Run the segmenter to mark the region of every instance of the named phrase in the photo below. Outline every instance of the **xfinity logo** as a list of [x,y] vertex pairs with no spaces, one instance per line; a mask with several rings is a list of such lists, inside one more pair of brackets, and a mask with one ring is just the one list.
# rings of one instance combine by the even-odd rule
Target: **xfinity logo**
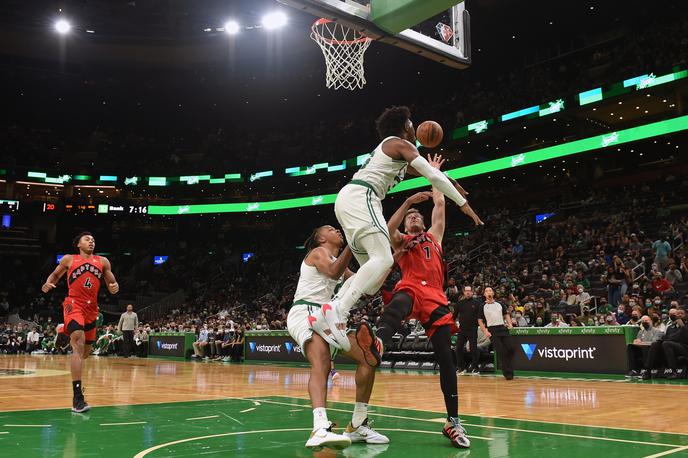
[[572,348],[545,347],[540,349],[536,349],[537,345],[535,344],[521,344],[522,349],[528,360],[531,361],[537,350],[537,355],[542,358],[551,359],[563,359],[567,361],[573,359],[595,359],[594,353],[597,351],[596,347],[580,348],[582,347]]
[[177,350],[178,348],[178,343],[162,343],[159,339],[156,343],[158,349],[169,350]]
[[263,345],[265,344],[258,345],[254,342],[249,342],[249,348],[251,352],[267,353],[269,354],[274,352],[277,353],[281,353],[281,345]]

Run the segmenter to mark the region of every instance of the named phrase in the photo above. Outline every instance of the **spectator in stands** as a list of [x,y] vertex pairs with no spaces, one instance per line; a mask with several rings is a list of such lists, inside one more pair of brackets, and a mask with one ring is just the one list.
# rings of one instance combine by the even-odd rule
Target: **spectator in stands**
[[616,326],[620,325],[616,319],[616,315],[610,312],[605,315],[604,322],[605,326]]
[[641,319],[642,326],[633,342],[627,346],[627,353],[629,365],[629,371],[628,375],[632,377],[639,376],[642,369],[646,367],[649,355],[649,351],[651,344],[660,340],[663,336],[662,332],[652,326],[652,322],[649,316],[645,315]]
[[578,294],[575,299],[575,305],[580,308],[580,314],[582,314],[583,307],[588,307],[592,298],[589,293],[585,291],[585,287],[581,284],[577,284],[577,290]]
[[202,329],[200,331],[197,339],[192,345],[194,350],[194,354],[192,357],[201,359],[204,358],[206,349],[208,345],[208,325],[204,324]]
[[683,276],[680,270],[676,268],[675,263],[671,262],[665,276],[666,281],[673,287],[675,287],[676,283],[683,281]]
[[456,283],[456,278],[450,277],[447,283],[447,287],[445,291],[445,295],[446,295],[450,304],[455,302],[459,300],[460,296],[460,292]]
[[613,307],[620,304],[622,295],[622,285],[625,281],[626,274],[618,267],[610,266],[607,269],[605,280],[607,284],[608,296],[608,302]]
[[629,320],[625,325],[630,326],[640,326],[641,317],[641,313],[638,309],[633,309],[631,313],[631,316]]
[[546,328],[557,327],[569,327],[569,324],[566,323],[562,315],[558,313],[553,313],[549,324],[545,325]]
[[660,234],[660,236],[652,245],[652,249],[654,250],[655,254],[654,262],[658,265],[660,269],[664,269],[668,266],[669,258],[672,248],[670,244],[666,239],[665,234]]
[[526,302],[524,305],[523,316],[526,321],[528,326],[534,326],[535,322],[535,313],[533,309],[533,303],[531,302]]
[[[661,320],[661,316],[656,312],[654,313],[653,313],[651,317],[652,321],[652,326],[656,329],[663,334],[665,333],[666,329],[666,324]],[[668,314],[667,317],[668,319]]]
[[662,296],[666,295],[665,294],[674,292],[673,286],[668,282],[666,278],[663,278],[661,271],[654,274],[654,278],[652,282],[652,287],[654,291]]
[[38,350],[40,347],[40,336],[38,332],[37,327],[34,326],[31,331],[27,333],[26,340],[26,352],[30,354],[34,351]]
[[518,311],[515,311],[512,322],[512,326],[513,325],[517,327],[528,327],[529,325],[522,312]]
[[232,328],[226,329],[223,335],[223,339],[220,348],[223,362],[230,362],[231,358],[232,351],[231,351],[235,344],[234,342],[235,334],[234,330]]
[[621,304],[619,305],[618,306],[617,311],[615,314],[615,320],[619,325],[623,325],[627,323],[630,319],[630,316],[626,313],[626,309],[625,305]]
[[688,328],[686,325],[686,310],[678,308],[676,314],[676,318],[674,322],[676,332],[666,336],[662,343],[662,349],[668,372],[666,375],[667,379],[675,379],[679,377],[678,370],[678,356],[688,357]]

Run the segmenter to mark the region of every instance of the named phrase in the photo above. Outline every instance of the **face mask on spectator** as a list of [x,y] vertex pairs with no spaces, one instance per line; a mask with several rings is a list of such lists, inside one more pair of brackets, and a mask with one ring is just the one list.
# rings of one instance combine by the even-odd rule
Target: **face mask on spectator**
[[632,314],[632,319],[634,320],[638,320],[639,318],[638,314]]
[[629,304],[630,307],[634,307],[636,305],[635,301],[630,301]]
[[611,323],[613,320],[613,318],[611,317],[607,317],[606,320],[607,322]]
[[542,325],[543,321],[541,318],[537,318],[536,320],[536,324],[539,326],[540,325]]
[[515,317],[517,319],[519,319],[523,316],[520,314],[516,314]]
[[647,307],[650,307],[651,305],[651,301],[647,300],[645,303],[646,308]]
[[661,304],[663,302],[660,300],[656,300],[653,302],[657,305]]
[[642,324],[643,328],[648,329],[650,328],[650,323],[644,322]]
[[669,314],[669,319],[673,322],[675,322],[677,318],[677,315],[673,314],[671,314],[670,316]]
[[625,309],[624,307],[619,307],[618,309],[618,313],[624,313]]

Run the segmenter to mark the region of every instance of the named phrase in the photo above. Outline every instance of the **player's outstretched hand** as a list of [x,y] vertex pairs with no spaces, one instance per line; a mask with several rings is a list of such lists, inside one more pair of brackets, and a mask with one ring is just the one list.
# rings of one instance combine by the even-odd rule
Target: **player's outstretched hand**
[[427,159],[431,166],[439,170],[441,167],[446,161],[446,159],[443,159],[443,156],[438,154],[434,154],[434,156],[430,154],[428,154]]
[[108,291],[112,294],[116,294],[119,290],[119,286],[117,282],[113,282],[115,283],[110,283],[107,285]]
[[42,285],[41,289],[43,293],[47,293],[56,288],[56,285],[51,283],[46,282],[44,285]]
[[407,199],[408,204],[415,204],[426,201],[432,198],[433,194],[429,191],[423,191],[425,192],[421,192],[414,194]]
[[478,226],[484,226],[484,222],[476,215],[474,214],[472,217],[472,219],[475,225]]

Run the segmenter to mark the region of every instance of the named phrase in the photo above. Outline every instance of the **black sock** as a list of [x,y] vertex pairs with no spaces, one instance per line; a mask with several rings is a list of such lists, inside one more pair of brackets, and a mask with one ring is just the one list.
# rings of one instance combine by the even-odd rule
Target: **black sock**
[[404,293],[396,293],[393,298],[385,309],[378,325],[376,332],[376,336],[380,338],[386,346],[397,332],[401,327],[401,323],[411,312],[413,303],[411,297]]
[[81,380],[77,380],[72,382],[73,386],[73,390],[74,396],[75,398],[79,398],[83,397],[82,389]]

